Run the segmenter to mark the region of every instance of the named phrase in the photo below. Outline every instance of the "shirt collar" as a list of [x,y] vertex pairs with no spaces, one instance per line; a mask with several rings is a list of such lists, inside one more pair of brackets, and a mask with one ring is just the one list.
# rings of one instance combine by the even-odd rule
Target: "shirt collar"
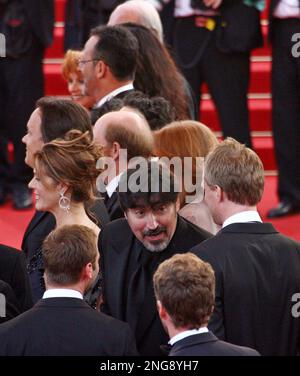
[[233,215],[226,219],[223,224],[222,227],[223,228],[231,224],[238,223],[257,222],[262,222],[261,218],[257,211],[253,210],[249,211],[244,211]]
[[44,294],[43,295],[43,299],[52,298],[62,297],[73,298],[83,299],[83,298],[82,294],[78,291],[70,289],[66,289],[62,288],[60,289],[52,289],[46,290]]
[[116,190],[119,184],[119,183],[122,173],[114,177],[106,187],[107,194],[110,198],[112,195]]
[[109,93],[99,100],[95,106],[94,107],[94,108],[98,108],[102,106],[106,101],[108,101],[119,94],[126,91],[133,90],[134,88],[132,83],[130,83],[122,86]]
[[168,343],[172,346],[177,342],[185,338],[190,336],[208,332],[208,328],[206,327],[201,327],[203,328],[188,330],[184,331],[172,337]]

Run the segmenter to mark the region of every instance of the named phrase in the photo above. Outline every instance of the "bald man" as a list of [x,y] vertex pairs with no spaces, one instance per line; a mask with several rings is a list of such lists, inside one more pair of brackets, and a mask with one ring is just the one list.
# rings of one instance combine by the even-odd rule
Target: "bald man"
[[[101,160],[105,166],[105,171],[99,177],[97,181],[97,187],[103,194],[104,184],[106,192],[104,192],[105,200],[105,204],[111,220],[124,217],[123,212],[119,204],[117,194],[117,189],[121,175],[128,167],[133,157],[140,157],[149,158],[151,154],[153,146],[153,138],[152,133],[146,119],[135,111],[125,110],[110,112],[98,119],[93,129],[95,141],[102,147],[104,156]],[[103,167],[101,162],[99,167]]]
[[115,25],[130,22],[135,23],[143,26],[154,31],[154,32],[163,44],[163,32],[162,23],[159,14],[153,5],[145,1],[141,0],[129,0],[115,8],[111,15],[107,24],[112,26]]

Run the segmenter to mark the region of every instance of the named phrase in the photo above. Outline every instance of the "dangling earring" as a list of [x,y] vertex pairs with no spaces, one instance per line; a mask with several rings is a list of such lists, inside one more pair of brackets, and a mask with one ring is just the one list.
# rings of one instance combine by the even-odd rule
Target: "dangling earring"
[[59,206],[61,209],[67,212],[70,210],[70,200],[66,195],[65,197],[64,193],[60,193]]

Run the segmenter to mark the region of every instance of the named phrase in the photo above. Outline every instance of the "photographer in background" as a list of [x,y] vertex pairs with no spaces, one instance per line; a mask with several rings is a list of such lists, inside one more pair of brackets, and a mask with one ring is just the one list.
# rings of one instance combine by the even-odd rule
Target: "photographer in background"
[[[247,97],[249,82],[249,74],[250,54],[251,50],[262,45],[262,37],[260,25],[260,12],[262,5],[261,1],[252,1],[250,6],[245,4],[246,0],[227,1],[217,0],[175,0],[174,16],[175,20],[173,34],[173,47],[180,67],[195,93],[199,105],[201,94],[200,88],[202,83],[206,82],[217,109],[224,137],[230,136],[251,147],[251,140],[249,128]],[[172,0],[146,0],[151,3],[160,11]]]

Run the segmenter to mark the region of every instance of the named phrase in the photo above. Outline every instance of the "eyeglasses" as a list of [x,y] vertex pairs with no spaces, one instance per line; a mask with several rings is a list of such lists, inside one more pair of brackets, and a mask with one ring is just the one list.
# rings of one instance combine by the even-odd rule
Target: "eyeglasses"
[[79,58],[78,62],[78,66],[81,66],[89,62],[98,61],[100,61],[100,59],[95,59],[81,60]]

